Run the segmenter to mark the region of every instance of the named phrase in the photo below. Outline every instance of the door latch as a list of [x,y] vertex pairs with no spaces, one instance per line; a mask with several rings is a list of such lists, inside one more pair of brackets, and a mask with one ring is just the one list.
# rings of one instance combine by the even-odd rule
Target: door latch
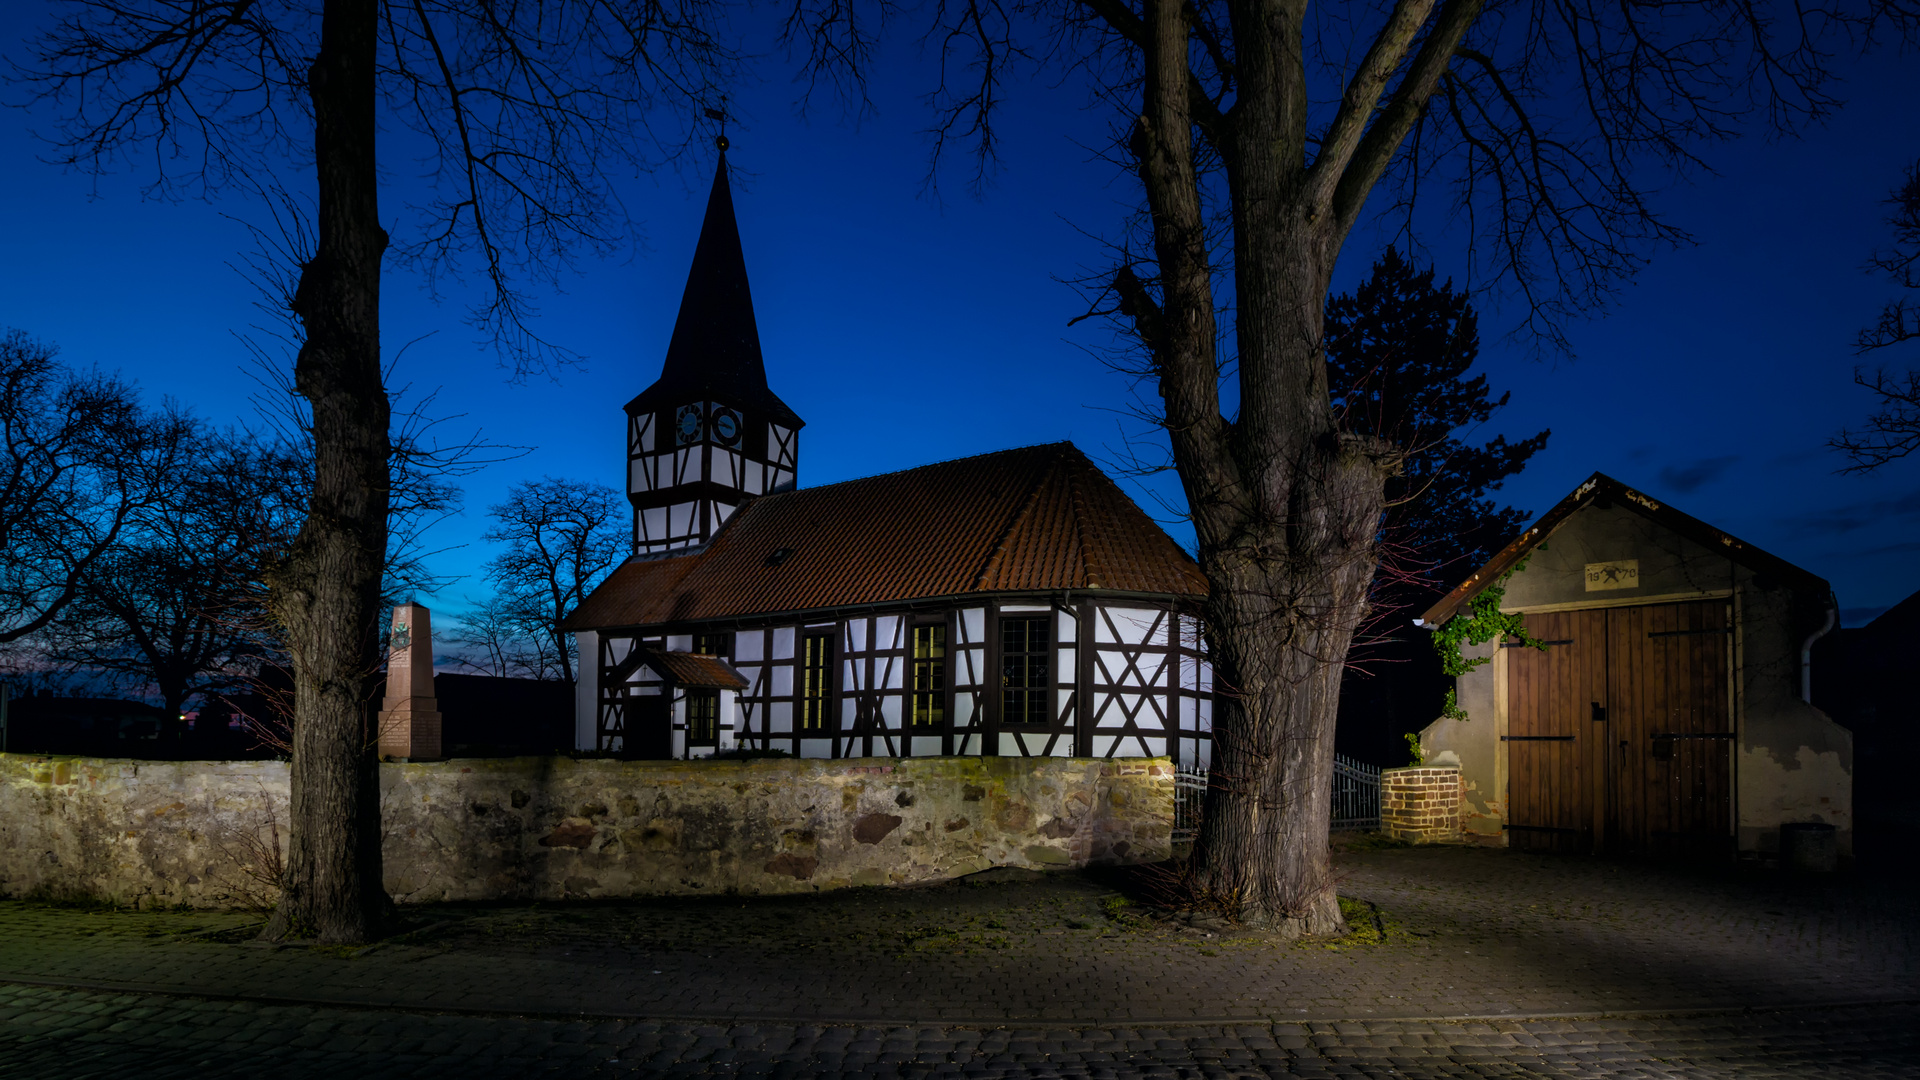
[[1603,723],[1607,721],[1607,709],[1597,702],[1591,702],[1591,719],[1595,722],[1599,722]]

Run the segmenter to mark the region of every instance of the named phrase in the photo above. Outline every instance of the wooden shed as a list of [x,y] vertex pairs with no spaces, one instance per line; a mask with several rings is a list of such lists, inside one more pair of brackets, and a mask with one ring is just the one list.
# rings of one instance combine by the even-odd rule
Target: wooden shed
[[1837,617],[1831,591],[1825,580],[1597,472],[1420,618],[1434,629],[1460,615],[1488,587],[1502,588],[1499,610],[1521,615],[1540,649],[1510,638],[1467,651],[1489,661],[1457,679],[1456,698],[1467,719],[1438,719],[1421,734],[1428,763],[1459,764],[1464,781],[1463,829],[1479,841],[1537,850],[1687,857],[1774,854],[1782,824],[1813,822],[1833,825],[1841,854],[1851,852],[1852,735],[1809,703],[1809,649]]

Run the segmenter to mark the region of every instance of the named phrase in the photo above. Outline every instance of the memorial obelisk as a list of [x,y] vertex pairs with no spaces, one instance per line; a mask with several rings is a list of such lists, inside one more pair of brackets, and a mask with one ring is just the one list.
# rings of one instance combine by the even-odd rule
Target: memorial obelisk
[[379,716],[378,749],[383,759],[432,760],[442,757],[442,720],[433,691],[433,652],[429,609],[411,602],[395,607],[391,632],[386,694]]

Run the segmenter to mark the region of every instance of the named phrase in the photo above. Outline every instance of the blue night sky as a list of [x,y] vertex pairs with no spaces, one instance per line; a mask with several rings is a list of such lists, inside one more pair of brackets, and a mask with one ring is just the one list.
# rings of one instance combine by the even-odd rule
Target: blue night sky
[[[800,482],[811,486],[1016,445],[1071,439],[1103,461],[1119,450],[1127,385],[1090,354],[1111,340],[1098,320],[1068,327],[1086,303],[1067,280],[1103,262],[1099,236],[1116,237],[1133,192],[1084,147],[1104,144],[1107,116],[1047,77],[1008,90],[1002,167],[980,198],[968,193],[962,168],[943,173],[939,197],[925,194],[927,61],[906,33],[884,57],[872,90],[878,113],[855,124],[827,103],[802,114],[776,60],[734,103],[735,195],[771,385],[804,419]],[[1576,358],[1535,361],[1524,343],[1500,340],[1519,313],[1490,295],[1482,303],[1482,368],[1514,399],[1487,434],[1555,431],[1548,449],[1502,493],[1510,504],[1542,512],[1597,468],[1831,580],[1852,623],[1920,588],[1920,461],[1899,462],[1870,477],[1841,477],[1825,439],[1867,413],[1870,397],[1850,384],[1853,334],[1876,314],[1892,287],[1860,270],[1867,253],[1888,240],[1883,199],[1920,150],[1920,66],[1887,53],[1849,66],[1848,109],[1798,141],[1750,140],[1708,149],[1717,173],[1664,191],[1659,202],[1699,243],[1657,257],[1612,309],[1573,327]],[[263,321],[252,285],[230,268],[253,244],[239,220],[263,220],[262,208],[236,193],[216,203],[145,201],[138,168],[96,182],[39,162],[41,115],[1,110],[0,322],[58,345],[68,363],[120,370],[148,393],[189,404],[211,427],[254,422],[240,333]],[[464,578],[427,602],[452,611],[483,594],[485,510],[514,482],[549,474],[621,485],[622,404],[658,376],[714,165],[710,151],[621,188],[638,230],[614,258],[582,261],[557,290],[539,289],[542,332],[586,358],[583,368],[515,385],[465,324],[458,291],[435,304],[412,274],[395,266],[386,277],[384,339],[390,352],[419,337],[399,361],[397,381],[440,393],[435,408],[455,427],[534,451],[465,479],[466,512],[434,528],[435,569]],[[1348,244],[1336,287],[1345,290],[1365,272],[1383,239],[1363,229]],[[23,3],[0,12],[0,40],[12,56],[43,10]],[[1466,263],[1438,239],[1426,254],[1451,274]],[[394,208],[410,182],[403,154],[395,168]]]

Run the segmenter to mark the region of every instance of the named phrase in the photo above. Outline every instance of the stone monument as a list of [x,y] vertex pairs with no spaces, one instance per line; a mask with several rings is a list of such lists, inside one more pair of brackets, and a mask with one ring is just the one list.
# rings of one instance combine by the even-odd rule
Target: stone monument
[[378,747],[381,757],[414,760],[433,760],[442,757],[442,720],[433,691],[433,652],[429,609],[411,602],[395,607],[392,621],[386,693],[379,716]]

